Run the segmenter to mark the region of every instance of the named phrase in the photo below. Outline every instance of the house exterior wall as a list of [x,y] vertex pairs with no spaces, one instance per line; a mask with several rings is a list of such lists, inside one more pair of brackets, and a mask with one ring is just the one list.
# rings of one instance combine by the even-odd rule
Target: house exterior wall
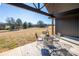
[[[46,6],[47,9],[49,13],[54,15],[55,17],[56,15],[56,28],[55,26],[56,30],[55,28],[56,34],[59,33],[64,36],[75,37],[73,38],[78,38],[77,40],[79,40],[79,38],[78,39],[79,36],[79,3],[48,3]],[[73,10],[75,11],[71,11],[72,10]],[[75,10],[75,9],[76,9],[77,10]],[[52,19],[53,19],[53,18],[52,17]],[[53,30],[52,31],[53,33]]]
[[79,13],[75,13],[77,14],[73,14],[61,16],[61,17],[56,19],[56,33],[59,33],[64,36],[68,36],[76,38],[78,38],[77,40],[79,40],[79,17]]

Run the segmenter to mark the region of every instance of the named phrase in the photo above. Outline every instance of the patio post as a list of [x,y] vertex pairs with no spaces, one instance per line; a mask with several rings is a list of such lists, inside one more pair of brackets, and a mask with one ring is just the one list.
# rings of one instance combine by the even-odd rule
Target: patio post
[[53,18],[52,21],[52,35],[55,35],[55,18]]

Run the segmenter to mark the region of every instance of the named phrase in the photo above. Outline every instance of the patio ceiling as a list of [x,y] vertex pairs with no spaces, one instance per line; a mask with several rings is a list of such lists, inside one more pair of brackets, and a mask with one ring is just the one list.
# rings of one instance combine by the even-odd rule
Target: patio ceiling
[[57,14],[68,11],[73,10],[79,8],[79,3],[46,3],[46,8],[47,8],[49,13],[54,15]]

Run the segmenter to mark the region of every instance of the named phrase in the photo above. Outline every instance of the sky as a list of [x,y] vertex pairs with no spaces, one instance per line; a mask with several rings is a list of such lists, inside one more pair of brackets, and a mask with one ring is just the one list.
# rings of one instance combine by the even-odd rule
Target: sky
[[[4,22],[5,23],[8,17],[13,17],[16,21],[18,17],[19,18],[23,21],[21,22],[26,22],[24,21],[29,22],[30,22],[34,24],[35,24],[40,20],[47,24],[51,24],[51,21],[53,21],[46,16],[38,13],[37,13],[27,10],[15,7],[11,5],[5,4],[2,3],[0,6],[0,22]],[[31,3],[25,3],[25,4],[33,7],[35,6]],[[46,8],[45,7],[41,10],[47,12],[48,12]],[[41,6],[43,5],[42,3]]]

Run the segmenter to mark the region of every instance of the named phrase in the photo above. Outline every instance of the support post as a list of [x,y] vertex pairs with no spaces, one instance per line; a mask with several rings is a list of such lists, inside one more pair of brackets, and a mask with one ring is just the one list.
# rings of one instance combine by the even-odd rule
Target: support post
[[52,35],[55,35],[55,18],[53,18],[52,23]]
[[38,3],[38,9],[40,9],[40,3]]

